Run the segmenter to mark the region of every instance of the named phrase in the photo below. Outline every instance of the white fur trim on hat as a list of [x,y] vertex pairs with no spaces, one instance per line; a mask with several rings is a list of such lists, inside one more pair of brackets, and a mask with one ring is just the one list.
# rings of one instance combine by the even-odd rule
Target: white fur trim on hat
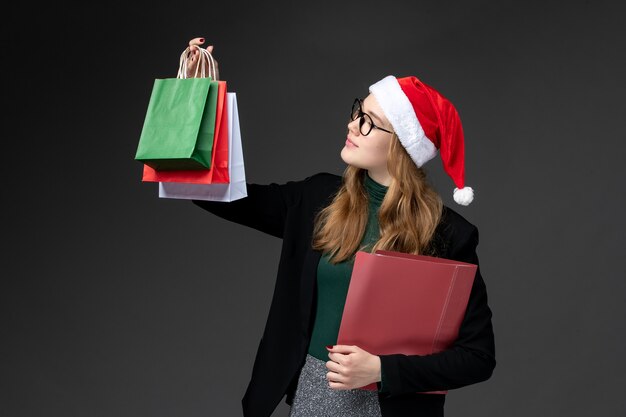
[[438,151],[432,141],[428,139],[416,115],[411,103],[402,90],[396,78],[390,75],[375,83],[369,87],[369,91],[373,94],[381,107],[385,115],[390,122],[398,136],[402,144],[418,167],[420,167],[425,163],[436,156]]

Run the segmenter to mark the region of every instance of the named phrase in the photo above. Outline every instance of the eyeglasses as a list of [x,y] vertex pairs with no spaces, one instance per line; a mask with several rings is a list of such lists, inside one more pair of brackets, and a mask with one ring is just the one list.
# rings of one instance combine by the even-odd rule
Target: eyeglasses
[[366,136],[370,133],[372,129],[378,129],[388,133],[395,133],[393,132],[375,125],[372,120],[370,116],[362,111],[362,107],[363,99],[356,98],[352,106],[351,119],[353,121],[360,117],[359,124],[359,128],[362,135]]

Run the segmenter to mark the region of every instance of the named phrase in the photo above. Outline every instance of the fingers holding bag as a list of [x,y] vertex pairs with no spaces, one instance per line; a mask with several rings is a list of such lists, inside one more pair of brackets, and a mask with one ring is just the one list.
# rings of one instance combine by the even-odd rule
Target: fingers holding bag
[[199,37],[189,41],[189,46],[182,52],[180,60],[178,78],[187,78],[210,77],[215,81],[219,80],[218,62],[212,57],[213,45],[210,45],[205,49],[201,47],[206,39]]

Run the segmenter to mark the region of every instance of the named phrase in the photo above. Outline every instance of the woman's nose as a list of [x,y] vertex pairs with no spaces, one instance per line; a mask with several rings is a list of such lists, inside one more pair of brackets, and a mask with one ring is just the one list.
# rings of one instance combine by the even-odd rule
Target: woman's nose
[[352,134],[357,136],[360,135],[359,124],[359,119],[357,118],[358,119],[349,122],[348,125],[347,124],[349,130]]

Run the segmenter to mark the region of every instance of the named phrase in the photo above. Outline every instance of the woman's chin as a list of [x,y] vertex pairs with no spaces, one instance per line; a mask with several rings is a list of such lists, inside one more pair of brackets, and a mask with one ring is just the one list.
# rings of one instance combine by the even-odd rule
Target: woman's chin
[[346,146],[344,146],[341,151],[340,155],[343,161],[347,164],[352,164],[350,163],[354,160],[351,157],[350,153],[351,153],[349,148]]
[[343,161],[343,163],[344,161],[347,165],[348,161],[346,161],[346,149],[345,145],[339,154],[339,155]]
[[341,157],[344,162],[345,163],[356,168],[362,168],[353,158],[345,157],[344,158],[343,151]]

